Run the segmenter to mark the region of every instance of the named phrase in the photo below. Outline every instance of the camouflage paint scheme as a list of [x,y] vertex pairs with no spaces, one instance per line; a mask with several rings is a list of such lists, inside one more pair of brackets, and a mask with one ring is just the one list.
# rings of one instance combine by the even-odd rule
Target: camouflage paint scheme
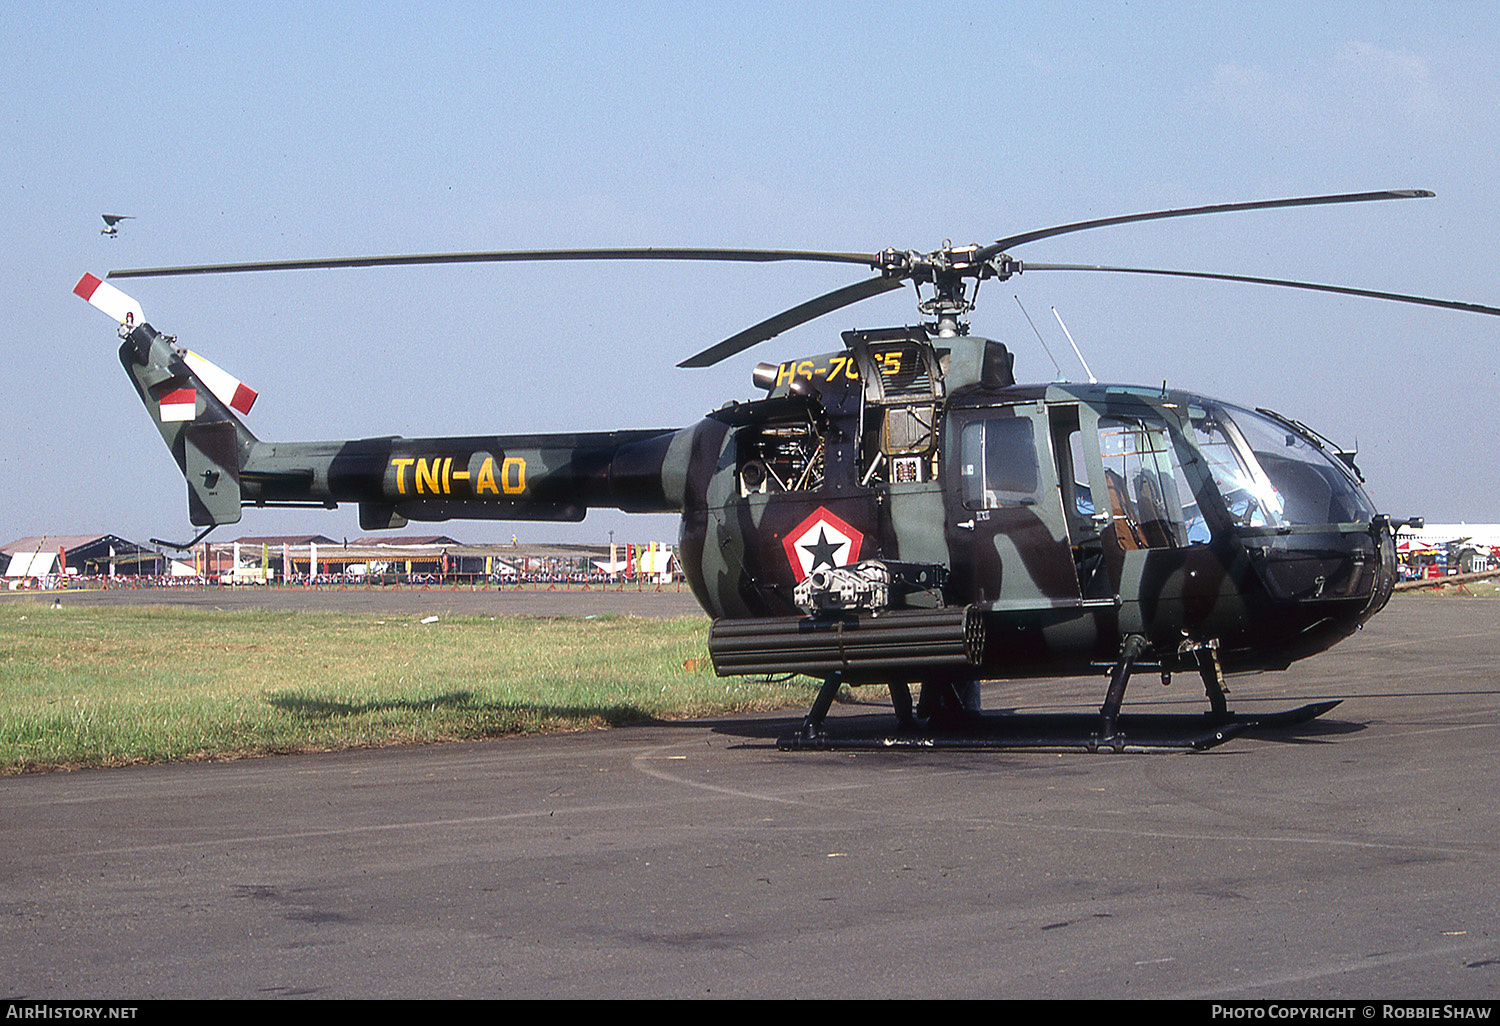
[[[281,443],[260,441],[195,376],[172,339],[144,324],[125,331],[119,356],[185,478],[193,524],[237,523],[242,507],[359,504],[361,526],[373,530],[453,518],[577,521],[591,508],[681,513],[680,558],[694,593],[715,622],[754,625],[938,623],[941,612],[963,608],[982,620],[982,650],[967,660],[925,663],[918,656],[846,668],[849,683],[1084,674],[1119,662],[1127,638],[1143,641],[1149,661],[1164,670],[1201,668],[1199,653],[1212,649],[1227,672],[1278,668],[1335,644],[1383,607],[1395,582],[1395,559],[1389,518],[1375,515],[1352,470],[1294,421],[1254,419],[1286,433],[1285,446],[1315,452],[1300,469],[1318,496],[1331,486],[1357,515],[1334,522],[1254,521],[1232,511],[1215,476],[1229,460],[1204,448],[1202,432],[1225,429],[1217,402],[1177,391],[1098,384],[1016,385],[1004,346],[972,337],[931,338],[920,328],[844,334],[844,350],[756,370],[767,397],[726,407],[687,428],[618,432]],[[1164,468],[1176,491],[1175,539],[1145,538],[1136,505],[1096,511],[1091,504],[1114,487],[1107,459]],[[885,607],[808,612],[793,592],[811,574],[871,561],[887,563],[896,582]],[[972,490],[980,473],[961,439],[993,437],[999,462],[1021,451],[1018,489]],[[162,420],[161,398],[183,388],[197,388],[192,420]],[[811,672],[789,648],[775,663],[785,672]],[[1145,445],[1139,453],[1106,454],[1102,440]]]

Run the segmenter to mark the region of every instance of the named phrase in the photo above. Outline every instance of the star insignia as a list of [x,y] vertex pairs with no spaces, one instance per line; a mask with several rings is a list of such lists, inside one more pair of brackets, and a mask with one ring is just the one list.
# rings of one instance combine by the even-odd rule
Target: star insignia
[[799,547],[812,554],[813,560],[808,569],[809,574],[824,565],[833,568],[839,565],[834,558],[838,551],[848,543],[841,541],[830,541],[827,537],[826,528],[820,525],[817,541],[810,544],[804,544]]

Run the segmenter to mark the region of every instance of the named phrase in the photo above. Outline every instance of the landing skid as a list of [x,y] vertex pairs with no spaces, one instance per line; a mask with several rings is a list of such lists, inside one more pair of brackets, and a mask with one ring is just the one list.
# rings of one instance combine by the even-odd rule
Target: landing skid
[[1311,721],[1340,704],[1329,700],[1269,714],[1123,714],[1116,719],[1114,735],[1100,736],[1096,714],[1003,714],[977,715],[962,728],[949,731],[911,728],[892,733],[861,736],[834,736],[821,729],[809,732],[806,721],[799,733],[778,738],[777,745],[781,751],[808,750],[1022,750],[1128,754],[1136,753],[1206,751],[1250,731],[1290,727]]
[[1272,713],[1243,715],[1229,714],[1233,721],[1243,725],[1244,729],[1273,729],[1298,725],[1313,720],[1341,704],[1341,699],[1310,704],[1293,709]]
[[[963,733],[933,733],[907,732],[875,737],[834,736],[824,733],[811,737],[799,734],[778,738],[777,745],[781,751],[808,750],[838,751],[853,750],[1017,750],[1134,753],[1181,751],[1203,751],[1228,741],[1243,731],[1242,725],[1230,724],[1179,736],[1156,736],[1123,730],[1112,738],[1102,739],[1086,734],[1053,733],[1036,725],[1014,722],[995,725],[1002,729],[988,730],[992,718],[983,716],[981,724]],[[1030,717],[1011,716],[1003,719],[1019,721]]]
[[968,712],[954,729],[919,728],[911,718],[910,695],[905,685],[892,686],[892,697],[904,729],[886,736],[832,737],[824,728],[826,717],[844,678],[838,672],[826,678],[798,733],[777,739],[781,751],[802,750],[973,749],[984,750],[1041,750],[1126,753],[1208,750],[1249,730],[1287,727],[1310,721],[1337,706],[1339,701],[1320,702],[1276,713],[1237,714],[1228,710],[1222,672],[1211,649],[1201,660],[1202,674],[1211,709],[1204,715],[1121,714],[1121,707],[1131,670],[1145,649],[1144,639],[1133,636],[1123,642],[1119,659],[1112,671],[1105,701],[1098,715],[991,715]]

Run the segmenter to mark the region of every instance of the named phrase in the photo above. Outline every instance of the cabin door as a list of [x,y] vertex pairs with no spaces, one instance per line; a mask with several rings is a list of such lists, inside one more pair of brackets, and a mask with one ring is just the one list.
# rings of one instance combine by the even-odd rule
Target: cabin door
[[955,575],[969,584],[970,600],[996,610],[1049,609],[1079,605],[1079,588],[1061,503],[1046,407],[1041,402],[953,411],[947,442],[950,533]]

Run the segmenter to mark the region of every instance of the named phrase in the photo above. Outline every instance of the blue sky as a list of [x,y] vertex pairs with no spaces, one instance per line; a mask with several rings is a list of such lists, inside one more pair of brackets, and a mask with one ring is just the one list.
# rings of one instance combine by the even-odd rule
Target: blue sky
[[[116,363],[113,325],[70,294],[81,272],[133,266],[374,253],[580,246],[707,246],[866,250],[988,240],[1034,227],[1164,207],[1385,188],[1431,188],[1435,199],[1167,221],[1070,235],[1018,248],[1022,260],[1148,265],[1291,278],[1500,304],[1492,250],[1499,232],[1500,14],[1489,4],[824,4],[0,5],[1,290],[10,315],[9,358],[0,365],[0,540],[45,532],[187,537],[185,487]],[[247,381],[262,394],[248,424],[264,440],[683,426],[730,398],[753,398],[752,365],[835,348],[839,330],[913,321],[911,292],[896,292],[814,322],[709,371],[675,370],[678,360],[779,310],[854,279],[846,267],[549,264],[293,273],[123,282],[153,324]],[[1100,380],[1171,385],[1284,412],[1359,450],[1369,489],[1381,510],[1439,521],[1500,521],[1500,477],[1492,447],[1500,412],[1499,319],[1260,287],[1040,272],[983,290],[973,332],[1012,344],[1023,380],[1055,374],[1011,297],[1018,294],[1072,376],[1047,308],[1057,306]],[[461,538],[673,539],[671,519],[594,512],[581,526],[451,523]],[[352,506],[332,513],[253,511],[224,534],[360,533]],[[101,212],[135,214],[115,240],[99,235]]]

